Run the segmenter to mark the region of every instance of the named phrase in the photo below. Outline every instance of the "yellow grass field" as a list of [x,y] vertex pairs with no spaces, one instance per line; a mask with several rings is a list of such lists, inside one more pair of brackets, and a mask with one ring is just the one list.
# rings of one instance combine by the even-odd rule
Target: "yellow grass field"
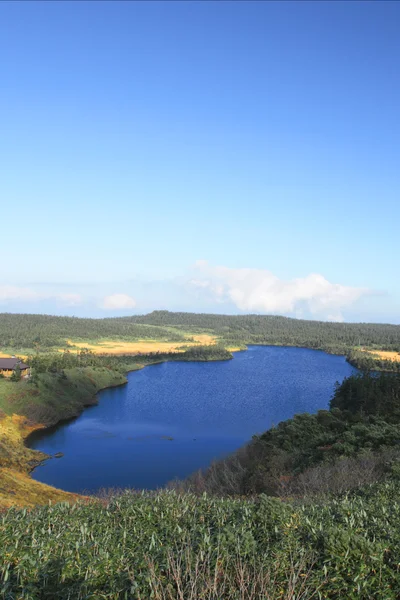
[[[76,352],[81,349],[85,348],[96,354],[123,355],[134,355],[142,353],[165,352],[182,352],[178,349],[183,346],[208,345],[213,345],[218,341],[214,336],[207,334],[193,334],[187,333],[187,340],[176,342],[165,342],[157,340],[138,340],[133,342],[117,340],[105,340],[97,342],[87,342],[67,340],[70,352]],[[0,358],[10,358],[12,355],[0,351]],[[18,358],[26,359],[27,355],[18,354]],[[58,351],[63,352],[65,348],[59,348]]]
[[400,362],[400,353],[392,351],[384,351],[372,350],[374,351],[369,351],[369,354],[378,357],[383,360],[389,360],[397,362]]
[[121,355],[125,355],[142,353],[161,352],[179,352],[178,347],[183,345],[181,342],[177,343],[170,342],[150,341],[127,342],[110,340],[106,342],[91,343],[83,342],[74,342],[70,341],[71,351],[85,348],[96,354]]
[[204,345],[211,345],[216,343],[216,339],[212,336],[207,334],[189,336],[196,341],[165,342],[154,340],[140,340],[133,342],[114,340],[107,340],[95,343],[83,342],[76,342],[72,340],[67,340],[72,350],[86,348],[95,354],[124,355],[143,353],[162,352],[180,352],[179,348],[183,345],[194,346],[199,344]]

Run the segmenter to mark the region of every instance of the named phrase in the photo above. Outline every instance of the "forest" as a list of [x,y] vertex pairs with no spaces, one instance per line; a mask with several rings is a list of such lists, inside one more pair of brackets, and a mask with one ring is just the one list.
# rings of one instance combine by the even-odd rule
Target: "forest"
[[296,319],[278,316],[201,314],[163,311],[155,311],[147,315],[132,318],[137,323],[164,327],[171,326],[178,329],[194,331],[199,330],[208,330],[230,344],[242,343],[290,345],[327,350],[334,352],[341,353],[355,346],[378,347],[383,350],[391,350],[400,351],[400,326],[387,324],[353,323],[336,323]]
[[188,341],[187,333],[209,333],[218,338],[221,343],[228,346],[250,344],[270,344],[299,346],[345,354],[355,347],[378,348],[382,350],[400,351],[400,326],[387,324],[349,323],[335,323],[295,319],[280,316],[199,314],[162,311],[155,311],[147,315],[117,318],[96,319],[39,315],[12,314],[6,313],[0,314],[0,347],[6,348],[46,350],[57,347],[67,347],[67,339],[82,340],[119,339],[126,340],[151,339],[184,343]]

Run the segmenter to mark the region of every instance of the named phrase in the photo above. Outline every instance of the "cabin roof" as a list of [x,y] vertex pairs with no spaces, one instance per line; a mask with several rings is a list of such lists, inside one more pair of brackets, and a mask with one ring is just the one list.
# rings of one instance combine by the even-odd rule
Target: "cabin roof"
[[0,369],[10,369],[14,370],[16,368],[17,364],[21,370],[23,370],[29,368],[29,366],[22,362],[20,359],[16,358],[0,358]]

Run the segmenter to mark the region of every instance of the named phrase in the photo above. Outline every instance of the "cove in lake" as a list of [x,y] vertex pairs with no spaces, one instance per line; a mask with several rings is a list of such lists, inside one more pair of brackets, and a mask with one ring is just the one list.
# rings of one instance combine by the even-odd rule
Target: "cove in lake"
[[127,385],[99,392],[98,405],[87,409],[76,419],[35,437],[29,446],[49,454],[64,453],[61,458],[49,460],[32,472],[34,479],[71,492],[95,491],[102,487],[139,488],[154,489],[177,477],[182,478],[241,447],[256,433],[260,433],[297,413],[308,412],[312,413],[328,407],[336,380],[340,382],[356,370],[348,364],[343,356],[328,355],[324,352],[292,347],[250,346],[247,351],[236,353],[232,361],[210,362],[169,362],[151,366],[129,374]]

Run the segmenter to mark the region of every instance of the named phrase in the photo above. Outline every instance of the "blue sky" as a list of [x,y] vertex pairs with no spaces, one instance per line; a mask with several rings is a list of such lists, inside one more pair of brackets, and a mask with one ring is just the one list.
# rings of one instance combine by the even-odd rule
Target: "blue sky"
[[0,271],[0,311],[44,312],[95,316],[140,313],[159,308],[237,313],[254,312],[327,319],[400,322],[399,232],[400,212],[400,78],[400,4],[395,2],[33,2],[0,4],[0,156],[1,250],[5,256]]

